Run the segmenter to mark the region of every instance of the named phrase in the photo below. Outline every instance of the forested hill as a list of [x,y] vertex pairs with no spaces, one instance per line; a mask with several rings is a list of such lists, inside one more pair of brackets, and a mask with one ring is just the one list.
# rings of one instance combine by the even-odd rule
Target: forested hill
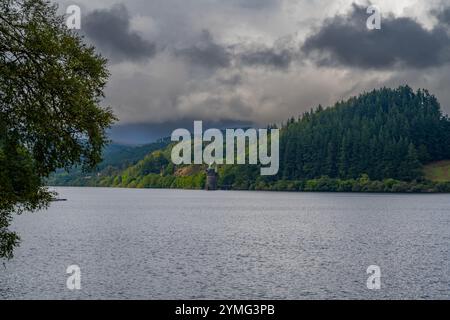
[[365,172],[372,179],[379,180],[390,178],[408,181],[421,178],[421,164],[444,159],[450,159],[450,120],[443,116],[437,99],[423,89],[415,93],[410,87],[401,87],[395,90],[383,89],[370,92],[337,104],[333,108],[324,109],[320,106],[314,111],[305,114],[297,121],[292,119],[283,130],[280,146],[281,160],[281,178],[286,179],[309,179],[322,176],[345,179],[356,178]]
[[103,151],[103,156],[104,160],[100,163],[94,172],[83,172],[81,168],[79,167],[74,168],[68,172],[64,170],[60,169],[47,180],[47,185],[58,185],[62,186],[67,185],[69,186],[74,185],[89,185],[94,182],[96,176],[103,176],[114,175],[134,165],[144,158],[146,155],[158,150],[165,148],[169,145],[171,139],[165,138],[149,144],[137,146],[133,146],[114,143],[109,144]]
[[[277,176],[261,176],[258,166],[244,165],[224,165],[219,167],[219,185],[234,189],[324,191],[450,191],[450,184],[444,181],[436,182],[426,181],[423,168],[426,164],[450,158],[450,119],[443,115],[437,99],[425,90],[413,91],[409,86],[392,89],[383,88],[340,102],[329,108],[318,107],[282,125],[280,137],[280,169]],[[91,177],[83,179],[76,175],[76,179],[72,179],[73,174],[65,175],[65,179],[61,179],[61,174],[55,175],[49,182],[54,185],[80,185],[126,187],[203,188],[205,181],[204,167],[192,165],[188,166],[174,166],[170,160],[171,144],[148,154],[136,163],[124,169],[116,166],[109,166]]]

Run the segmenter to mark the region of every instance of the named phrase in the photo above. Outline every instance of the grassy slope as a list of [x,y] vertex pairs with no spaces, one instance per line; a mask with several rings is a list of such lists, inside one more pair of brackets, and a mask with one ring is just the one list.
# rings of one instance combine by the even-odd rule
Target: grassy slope
[[444,160],[446,161],[441,161],[432,163],[427,165],[424,167],[424,171],[426,179],[437,182],[445,182],[450,181],[450,160]]

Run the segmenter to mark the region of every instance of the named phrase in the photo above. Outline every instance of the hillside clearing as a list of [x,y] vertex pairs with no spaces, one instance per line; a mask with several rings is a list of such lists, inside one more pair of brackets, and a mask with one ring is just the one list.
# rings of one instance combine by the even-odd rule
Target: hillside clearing
[[432,163],[425,166],[424,169],[425,178],[432,181],[439,182],[445,182],[450,181],[450,160],[444,160],[446,161],[441,161]]

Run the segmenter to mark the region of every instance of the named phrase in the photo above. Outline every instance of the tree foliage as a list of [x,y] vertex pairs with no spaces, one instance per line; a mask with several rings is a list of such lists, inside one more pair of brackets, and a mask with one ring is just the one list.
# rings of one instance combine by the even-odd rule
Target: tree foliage
[[12,212],[33,211],[46,207],[52,196],[43,186],[43,179],[58,168],[69,168],[79,163],[86,168],[95,166],[101,159],[101,151],[107,141],[105,131],[115,119],[110,109],[99,106],[109,74],[106,67],[106,60],[97,54],[93,47],[88,47],[79,36],[66,28],[63,17],[57,15],[57,7],[44,0],[0,0],[0,7],[0,195],[0,257],[11,258],[13,247],[20,241],[17,235],[8,231]]

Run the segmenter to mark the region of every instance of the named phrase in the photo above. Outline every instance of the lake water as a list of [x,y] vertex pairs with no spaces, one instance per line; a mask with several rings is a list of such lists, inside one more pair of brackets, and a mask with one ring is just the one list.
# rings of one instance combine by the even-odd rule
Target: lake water
[[[23,240],[13,260],[0,267],[0,299],[239,299],[378,299],[383,298],[450,299],[450,195],[406,195],[244,192],[70,188],[58,188],[61,197],[69,201],[53,203],[48,211],[16,217],[13,226],[21,235]],[[81,269],[81,290],[70,291],[66,286],[66,268],[77,264]],[[366,270],[371,264],[381,267],[381,290],[368,290]]]

